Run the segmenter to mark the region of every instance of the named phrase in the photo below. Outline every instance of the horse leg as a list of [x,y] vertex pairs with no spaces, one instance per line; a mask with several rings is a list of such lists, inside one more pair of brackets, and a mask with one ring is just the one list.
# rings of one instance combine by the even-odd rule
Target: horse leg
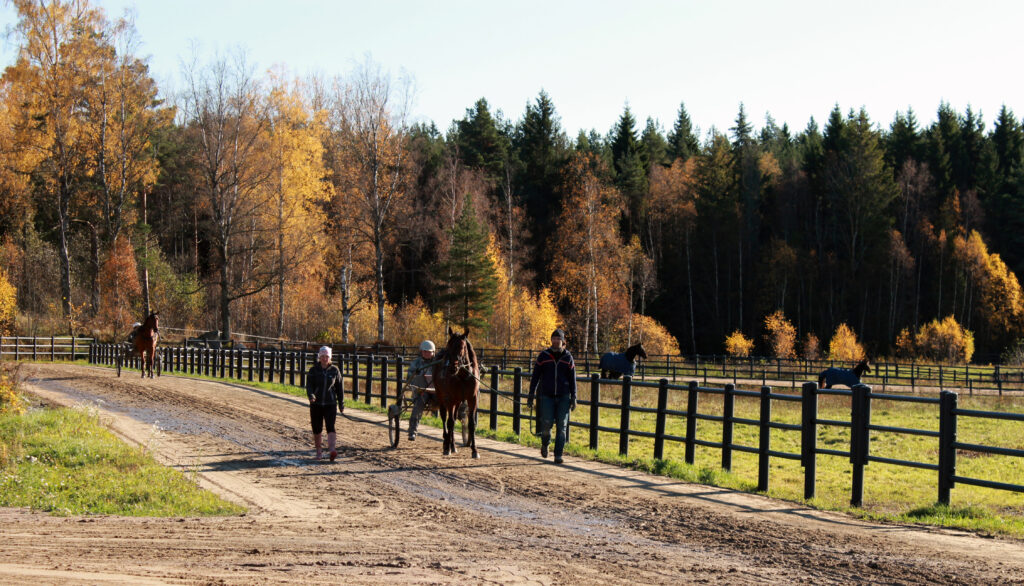
[[467,415],[466,419],[469,427],[469,446],[471,449],[473,459],[478,459],[479,455],[475,443],[475,433],[477,414],[477,401],[476,397],[472,397],[467,400]]
[[457,443],[455,439],[455,430],[456,422],[458,419],[458,404],[449,407],[448,422],[448,434],[450,445],[451,454],[457,453]]
[[446,406],[444,406],[441,411],[442,417],[443,445],[443,455],[447,456],[451,453],[449,444],[451,437],[449,430],[449,422],[451,418],[451,414],[450,409]]

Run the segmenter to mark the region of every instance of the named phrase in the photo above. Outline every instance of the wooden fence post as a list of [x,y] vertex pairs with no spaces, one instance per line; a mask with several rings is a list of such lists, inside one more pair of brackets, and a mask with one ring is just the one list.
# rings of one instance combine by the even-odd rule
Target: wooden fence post
[[950,493],[955,484],[953,479],[956,473],[956,451],[955,447],[957,439],[957,417],[956,412],[958,400],[957,393],[949,391],[940,392],[939,457],[938,501],[948,506],[950,502]]
[[371,402],[371,398],[373,378],[373,372],[375,355],[368,355],[366,363],[364,401],[368,406]]
[[622,379],[620,425],[619,453],[624,456],[628,455],[631,407],[631,385],[632,377],[628,375],[624,375]]
[[851,403],[851,463],[853,464],[851,505],[857,507],[862,506],[863,496],[863,482],[864,466],[868,464],[870,436],[868,427],[870,423],[870,387],[860,384],[852,388],[853,393]]
[[389,364],[388,357],[385,355],[380,358],[380,377],[379,381],[380,399],[380,405],[383,409],[387,407],[388,390],[388,384]]
[[659,379],[658,399],[656,419],[654,458],[659,460],[663,459],[664,442],[666,419],[668,388],[667,390],[668,382],[666,378]]
[[757,491],[763,492],[767,492],[769,488],[770,437],[771,406],[770,387],[762,385],[760,393],[760,414],[759,437],[758,480],[758,484]]
[[[490,376],[490,388],[489,392],[490,398],[489,427],[491,431],[497,431],[497,419],[499,407],[499,400],[497,391],[499,384],[499,370],[498,366],[492,366]],[[506,358],[507,356],[507,348],[506,350]]]
[[597,373],[592,373],[590,383],[590,408],[589,447],[593,450],[598,450],[600,418],[599,415],[601,396],[600,387],[600,375]]
[[[722,454],[722,468],[727,471],[731,471],[733,440],[734,414],[735,394],[735,386],[729,383],[724,386],[723,405],[723,430],[722,441],[723,445]],[[696,381],[692,381],[690,386],[696,386]]]
[[699,395],[697,381],[691,381],[689,385],[687,400],[687,427],[685,449],[685,461],[689,464],[693,464],[695,459],[696,424],[697,420],[698,404]]
[[807,382],[802,385],[802,415],[801,438],[801,463],[805,470],[804,498],[808,500],[814,498],[816,482],[816,453],[817,423],[817,382]]
[[359,383],[360,378],[359,373],[359,361],[357,353],[353,353],[352,356],[351,366],[352,380],[352,397],[353,401],[358,401]]
[[513,371],[514,372],[513,379],[513,433],[517,436],[521,434],[521,408],[522,386],[522,367],[515,367]]

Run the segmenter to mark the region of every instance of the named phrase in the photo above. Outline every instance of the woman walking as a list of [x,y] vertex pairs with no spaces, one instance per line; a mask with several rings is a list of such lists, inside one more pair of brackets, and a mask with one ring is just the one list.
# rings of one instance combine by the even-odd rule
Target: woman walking
[[325,426],[328,437],[328,451],[331,462],[336,459],[336,434],[335,429],[336,413],[344,410],[342,400],[339,396],[341,373],[337,366],[331,363],[331,347],[324,346],[319,349],[317,363],[308,371],[306,379],[306,388],[310,406],[310,417],[317,459],[322,459],[322,433]]

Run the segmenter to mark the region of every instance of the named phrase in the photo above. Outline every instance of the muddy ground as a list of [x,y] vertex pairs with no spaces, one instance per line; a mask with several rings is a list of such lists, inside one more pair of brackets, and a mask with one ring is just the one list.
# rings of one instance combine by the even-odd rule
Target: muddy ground
[[442,456],[438,429],[426,428],[418,441],[389,449],[384,417],[351,409],[338,422],[340,457],[333,463],[313,459],[307,409],[302,399],[233,385],[171,377],[141,380],[135,372],[118,379],[109,369],[63,365],[26,366],[25,388],[47,403],[95,405],[105,422],[127,441],[146,446],[163,462],[197,475],[201,485],[250,508],[246,516],[221,518],[56,517],[19,509],[0,509],[0,583],[304,583],[498,583],[502,584],[657,583],[945,583],[1024,584],[1024,543],[939,529],[873,524],[787,502],[661,478],[570,457],[559,467],[527,448],[480,439],[481,459],[471,460],[467,449],[448,457]]

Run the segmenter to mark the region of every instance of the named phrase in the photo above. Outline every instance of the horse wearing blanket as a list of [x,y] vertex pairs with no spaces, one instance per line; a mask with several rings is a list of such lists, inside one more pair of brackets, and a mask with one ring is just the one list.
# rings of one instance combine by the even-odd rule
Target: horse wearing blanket
[[623,375],[633,376],[636,370],[637,358],[646,360],[648,356],[641,342],[626,349],[625,353],[615,353],[611,352],[602,354],[600,358],[601,379],[616,379]]
[[868,360],[865,359],[856,364],[853,369],[839,368],[835,367],[829,368],[819,374],[819,388],[826,388],[830,389],[834,384],[844,385],[851,388],[856,385],[860,384],[860,378],[864,372],[871,372]]

